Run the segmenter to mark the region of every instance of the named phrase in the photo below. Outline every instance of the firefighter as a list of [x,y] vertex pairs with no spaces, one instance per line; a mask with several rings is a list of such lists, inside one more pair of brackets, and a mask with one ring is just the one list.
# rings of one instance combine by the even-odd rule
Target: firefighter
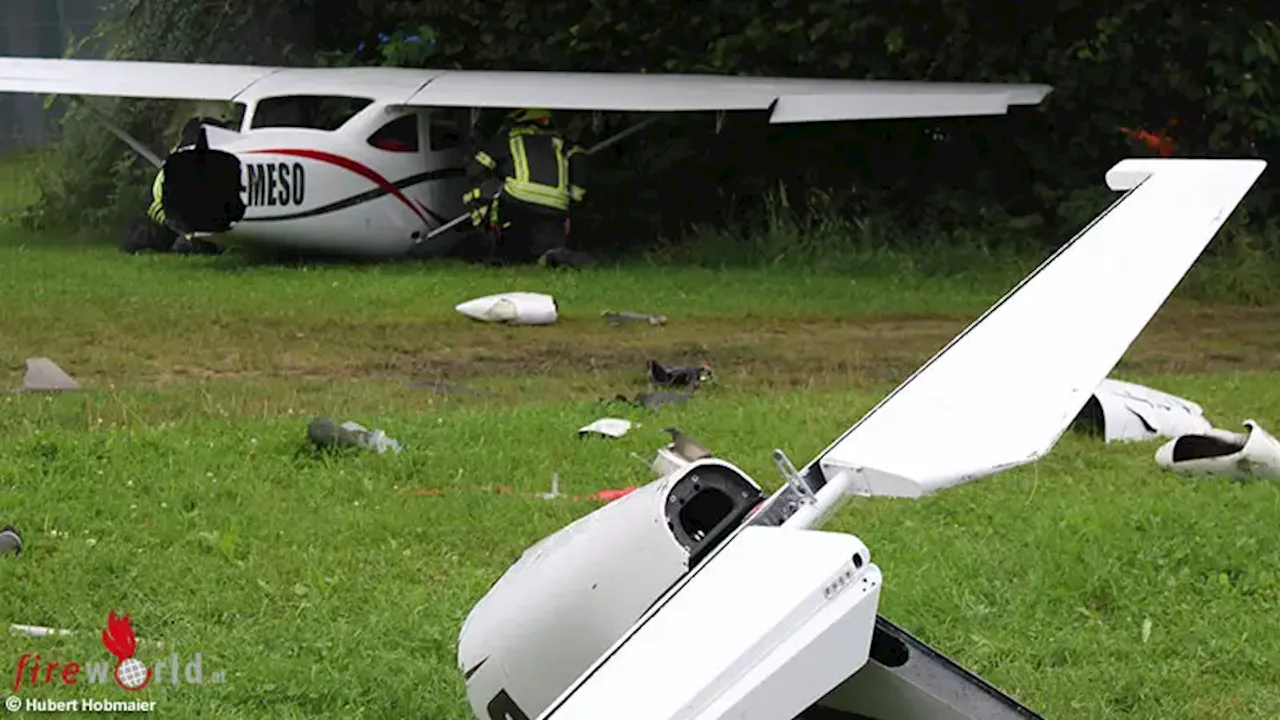
[[473,224],[485,230],[491,243],[489,261],[497,264],[537,262],[542,265],[581,264],[586,258],[567,249],[570,206],[584,199],[585,150],[564,138],[555,127],[550,111],[538,109],[520,109],[510,113],[499,136],[486,147],[476,152],[469,164],[468,174],[477,185],[463,197],[470,211]]

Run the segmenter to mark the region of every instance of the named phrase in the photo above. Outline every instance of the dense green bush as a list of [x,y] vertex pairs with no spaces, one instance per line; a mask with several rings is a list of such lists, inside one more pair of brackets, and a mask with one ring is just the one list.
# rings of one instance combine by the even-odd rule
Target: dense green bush
[[[771,127],[757,114],[732,114],[717,133],[717,118],[700,116],[656,126],[598,156],[591,206],[582,223],[601,246],[660,236],[695,223],[727,228],[739,213],[759,213],[767,191],[793,207],[806,208],[813,188],[823,190],[823,213],[884,229],[877,241],[908,246],[917,238],[981,239],[986,246],[1055,245],[1109,201],[1102,173],[1121,156],[1152,153],[1120,132],[1122,126],[1160,129],[1172,118],[1179,154],[1276,157],[1280,142],[1280,29],[1260,0],[1221,3],[1174,0],[1053,0],[1037,3],[1000,3],[983,0],[917,0],[888,4],[841,0],[709,0],[694,7],[683,1],[496,0],[471,4],[430,0],[232,0],[175,4],[121,0],[103,31],[118,58],[313,64],[373,63],[466,68],[707,72],[868,78],[1045,82],[1057,88],[1041,106],[1000,117]],[[33,222],[86,217],[104,221],[141,209],[152,171],[78,111],[71,115],[65,146],[48,168],[45,199],[31,213]],[[119,122],[157,147],[172,141],[173,104],[123,101],[109,106]],[[1233,232],[1274,239],[1266,221],[1278,207],[1270,169],[1233,223]],[[603,134],[635,119],[610,117],[595,133]],[[578,117],[571,127],[589,135],[591,118]],[[378,46],[379,31],[391,38]]]

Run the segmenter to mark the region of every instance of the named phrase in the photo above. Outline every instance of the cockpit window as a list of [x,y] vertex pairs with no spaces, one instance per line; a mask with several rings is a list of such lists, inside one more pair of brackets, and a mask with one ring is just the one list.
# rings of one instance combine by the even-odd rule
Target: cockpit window
[[370,99],[338,96],[295,95],[266,98],[259,101],[252,119],[251,128],[288,127],[335,131],[372,102]]
[[394,152],[417,152],[419,148],[419,130],[417,114],[408,114],[387,123],[368,139],[369,144],[385,151]]
[[467,127],[466,109],[456,108],[439,108],[434,110],[430,122],[430,146],[432,151],[439,151],[457,148],[463,146],[463,138],[462,129]]

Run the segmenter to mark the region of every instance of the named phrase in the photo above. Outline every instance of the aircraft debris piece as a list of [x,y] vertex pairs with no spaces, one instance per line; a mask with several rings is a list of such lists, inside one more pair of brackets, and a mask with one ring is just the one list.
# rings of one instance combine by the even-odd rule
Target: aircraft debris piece
[[649,359],[647,363],[650,382],[655,385],[666,387],[686,387],[692,389],[696,389],[704,383],[714,379],[714,373],[709,363],[693,366],[667,366],[654,359]]
[[700,443],[677,428],[670,427],[664,429],[672,438],[667,448],[689,463],[699,460],[713,457],[713,453],[704,447]]
[[81,386],[56,364],[51,359],[44,357],[26,359],[26,370],[21,387],[14,392],[34,392],[79,390]]
[[1148,440],[1159,437],[1175,438],[1184,434],[1208,431],[1213,426],[1204,416],[1202,407],[1196,403],[1161,391],[1133,383],[1108,378],[1101,383],[1077,416],[1074,425],[1092,434],[1101,435],[1106,443]]
[[[72,630],[45,626],[11,623],[9,627],[10,634],[22,635],[32,638],[61,637],[73,637],[81,634]],[[136,638],[136,642],[155,647],[163,647],[164,643],[160,640]],[[89,632],[91,637],[95,632]]]
[[649,466],[658,478],[665,477],[685,468],[690,462],[668,447],[660,447]]
[[24,549],[23,541],[20,530],[11,524],[0,528],[0,556],[12,554],[15,555],[21,555]]
[[553,473],[552,476],[551,490],[547,493],[538,494],[540,498],[549,500],[558,499],[564,496],[560,493],[559,486],[559,473]]
[[397,454],[402,451],[402,446],[397,440],[388,436],[380,429],[372,430],[352,421],[348,421],[338,424],[329,416],[321,416],[313,420],[308,427],[308,437],[318,448],[356,447],[374,451],[381,455],[390,451]]
[[652,326],[661,326],[666,324],[668,319],[665,315],[655,315],[622,311],[616,311],[608,310],[601,314],[607,324],[615,327],[629,324],[646,323]]
[[9,629],[11,633],[16,634],[24,635],[28,637],[37,638],[57,636],[70,636],[75,634],[72,630],[42,626],[19,624],[10,624]]
[[492,323],[503,323],[513,325],[546,325],[555,324],[557,317],[557,306],[553,297],[547,294],[528,292],[509,292],[481,297],[458,304],[455,308],[457,312],[476,320]]
[[1242,423],[1247,431],[1242,433],[1213,428],[1203,431],[1184,434],[1162,445],[1154,454],[1158,466],[1183,474],[1205,476],[1220,476],[1244,480],[1261,479],[1280,480],[1280,442],[1251,418]]
[[629,420],[617,418],[601,418],[579,429],[578,432],[580,437],[592,434],[600,435],[605,437],[620,438],[627,434],[632,429],[633,425]]

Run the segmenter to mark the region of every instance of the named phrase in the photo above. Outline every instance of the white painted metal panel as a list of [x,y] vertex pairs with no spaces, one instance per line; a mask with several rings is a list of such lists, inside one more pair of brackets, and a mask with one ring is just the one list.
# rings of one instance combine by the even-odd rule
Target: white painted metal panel
[[844,468],[854,473],[853,494],[915,497],[1036,460],[1047,453],[1158,310],[1266,167],[1261,159],[1125,159],[1106,174],[1112,190],[1131,190],[872,410],[816,459],[827,478]]
[[365,97],[381,103],[403,104],[428,82],[438,75],[439,71],[420,69],[380,67],[352,67],[348,68],[285,68],[255,83],[238,95],[237,100],[250,101],[258,98],[285,95],[331,95]]
[[210,100],[248,100],[282,94],[350,94],[386,103],[462,107],[541,107],[564,110],[651,111],[773,110],[772,122],[793,122],[1005,113],[1011,104],[1037,104],[1051,89],[1044,85],[901,82],[674,74],[588,73],[474,71],[371,67],[339,68],[297,68],[67,59],[0,58],[0,92]]
[[902,82],[683,74],[561,73],[527,71],[444,71],[414,96],[410,103],[427,106],[487,107],[540,107],[565,110],[631,111],[662,111],[766,110],[774,106],[772,122],[786,122],[986,114],[1003,114],[1011,104],[1038,104],[1052,89],[1046,85]]
[[[864,544],[853,535],[779,528],[747,527],[676,595],[559,703],[538,717],[544,720],[689,720],[728,716],[745,718],[742,702],[766,703],[771,709],[794,708],[792,715],[752,711],[751,717],[786,719],[813,703],[867,661],[882,577]],[[768,701],[750,692],[768,686]],[[833,656],[829,640],[843,639]],[[786,683],[770,683],[769,679],[785,679]]]

